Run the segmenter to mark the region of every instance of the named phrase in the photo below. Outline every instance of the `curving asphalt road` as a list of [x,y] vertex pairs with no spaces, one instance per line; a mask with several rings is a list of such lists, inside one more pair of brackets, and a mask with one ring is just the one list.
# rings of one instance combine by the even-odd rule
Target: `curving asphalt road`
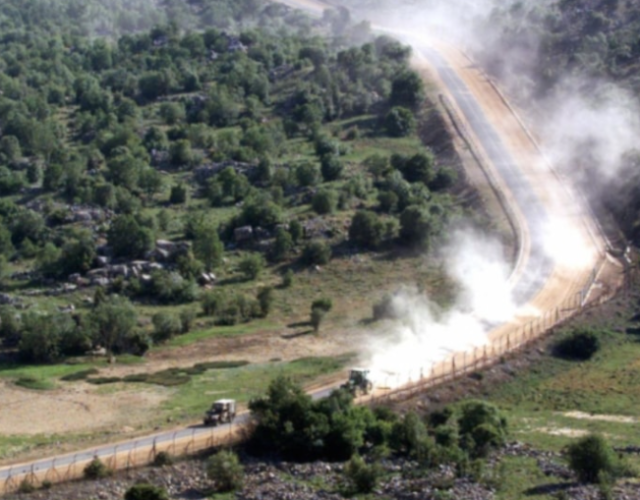
[[[531,243],[523,270],[514,286],[514,297],[517,305],[523,305],[531,301],[541,289],[554,270],[554,261],[548,257],[543,247],[545,226],[548,216],[543,205],[512,157],[504,143],[483,112],[479,104],[462,80],[435,49],[415,40],[409,40],[416,50],[420,51],[438,72],[440,77],[489,159],[512,194],[524,218],[525,230],[529,233]],[[211,428],[201,427],[190,427],[173,431],[166,431],[129,441],[101,446],[77,453],[68,454],[51,458],[46,458],[23,464],[0,468],[0,482],[12,477],[45,471],[54,468],[60,468],[77,462],[88,461],[97,456],[104,458],[120,453],[142,448],[149,448],[198,435],[209,436],[212,432]],[[284,3],[318,11],[313,6],[318,4],[308,0],[286,0]],[[314,398],[326,397],[331,389],[325,389],[311,393]],[[246,413],[239,416],[233,425],[246,423],[250,417]],[[231,431],[230,425],[218,427],[215,432],[225,433]]]

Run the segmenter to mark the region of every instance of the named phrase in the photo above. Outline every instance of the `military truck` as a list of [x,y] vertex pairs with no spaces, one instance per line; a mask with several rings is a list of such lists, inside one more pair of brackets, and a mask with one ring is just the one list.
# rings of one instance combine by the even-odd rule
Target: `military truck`
[[208,426],[210,425],[214,426],[225,423],[231,423],[234,419],[236,415],[236,404],[235,400],[229,399],[222,399],[214,402],[209,410],[205,414],[203,421],[204,425]]
[[368,395],[373,389],[373,384],[369,377],[370,375],[370,370],[361,368],[355,368],[350,370],[349,380],[340,387],[347,390],[355,397],[359,395]]

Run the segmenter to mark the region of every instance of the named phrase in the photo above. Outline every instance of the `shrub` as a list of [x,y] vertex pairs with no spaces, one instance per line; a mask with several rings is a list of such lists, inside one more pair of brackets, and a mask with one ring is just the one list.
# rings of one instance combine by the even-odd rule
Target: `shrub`
[[379,482],[383,470],[376,464],[366,464],[364,460],[358,455],[354,455],[346,464],[344,468],[344,474],[349,486],[348,488],[351,493],[371,493]]
[[314,211],[320,215],[331,214],[336,210],[338,200],[338,196],[335,191],[324,189],[322,189],[313,196],[312,203],[312,207]]
[[384,124],[388,135],[392,137],[405,137],[413,133],[416,128],[416,121],[411,111],[403,107],[397,106],[390,110],[385,117]]
[[274,292],[272,287],[262,287],[258,293],[257,297],[262,317],[267,317],[271,310],[272,305],[274,300]]
[[558,342],[555,347],[555,354],[563,358],[584,361],[588,360],[600,349],[601,345],[600,340],[594,332],[590,331],[575,331],[567,335]]
[[329,298],[324,297],[314,301],[312,304],[311,309],[317,309],[315,308],[325,311],[323,312],[328,312],[332,309],[333,303],[332,305],[332,300]]
[[316,240],[308,243],[305,247],[302,254],[302,262],[308,265],[325,265],[330,261],[332,252],[329,244],[323,241]]
[[186,308],[181,311],[179,316],[180,320],[181,328],[180,333],[185,334],[191,330],[196,314],[194,310],[189,308]]
[[96,456],[83,470],[83,474],[86,479],[94,480],[104,478],[110,476],[112,471]]
[[613,478],[618,474],[619,466],[617,458],[612,448],[602,436],[593,434],[584,437],[569,445],[567,452],[567,457],[570,467],[582,482],[593,483],[601,482],[608,478]]
[[367,248],[375,248],[379,246],[384,236],[384,225],[375,213],[368,211],[358,211],[353,216],[349,230],[349,239],[358,245]]
[[153,338],[154,342],[162,342],[170,339],[175,335],[181,333],[182,327],[181,320],[172,314],[165,312],[158,312],[152,316],[152,322],[154,327]]
[[262,255],[258,253],[251,253],[242,259],[239,265],[239,269],[245,276],[247,280],[252,280],[257,278],[260,273],[263,269],[265,265],[264,259]]
[[141,483],[133,486],[126,491],[124,498],[124,500],[169,500],[169,496],[164,488],[145,483]]
[[315,333],[319,333],[320,326],[326,314],[325,310],[318,308],[312,308],[310,315],[310,322],[313,329]]
[[224,303],[224,299],[223,295],[219,292],[215,291],[210,291],[203,294],[201,301],[201,305],[204,316],[214,316],[220,312]]
[[293,282],[294,275],[293,270],[289,269],[283,274],[282,279],[282,288],[289,288],[292,286]]
[[321,171],[324,181],[328,182],[336,180],[340,178],[344,169],[343,163],[338,156],[332,154],[328,154],[323,156],[321,160]]
[[183,204],[187,201],[188,193],[187,187],[182,183],[172,186],[170,193],[170,198],[169,200],[171,204]]
[[242,487],[244,475],[244,469],[236,454],[232,452],[222,450],[208,459],[206,467],[207,476],[215,482],[217,491],[222,492],[227,492],[236,490]]
[[468,401],[461,406],[458,421],[458,426],[461,439],[461,442],[467,450],[475,456],[485,456],[491,448],[497,447],[503,445],[506,438],[507,428],[506,419],[502,416],[497,407],[491,404],[480,401]]
[[320,176],[320,172],[318,166],[315,164],[310,162],[306,162],[297,166],[295,172],[296,178],[300,186],[306,187],[311,186],[317,184]]
[[276,262],[280,262],[288,258],[294,246],[294,242],[290,232],[280,226],[276,231],[275,241],[271,251],[271,259]]

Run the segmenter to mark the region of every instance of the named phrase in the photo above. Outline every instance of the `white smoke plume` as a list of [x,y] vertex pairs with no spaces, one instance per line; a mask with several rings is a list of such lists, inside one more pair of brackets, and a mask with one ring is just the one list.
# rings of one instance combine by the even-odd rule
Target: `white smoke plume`
[[470,351],[487,343],[487,332],[496,324],[508,321],[516,315],[516,307],[512,299],[509,282],[510,268],[499,243],[471,229],[462,229],[454,232],[448,244],[442,251],[444,262],[449,274],[455,279],[459,287],[458,299],[453,307],[445,311],[416,289],[404,288],[393,296],[391,308],[396,320],[386,325],[381,333],[381,339],[370,345],[367,366],[372,368],[374,381],[379,385],[390,387],[403,384],[429,374],[434,365],[457,352]]

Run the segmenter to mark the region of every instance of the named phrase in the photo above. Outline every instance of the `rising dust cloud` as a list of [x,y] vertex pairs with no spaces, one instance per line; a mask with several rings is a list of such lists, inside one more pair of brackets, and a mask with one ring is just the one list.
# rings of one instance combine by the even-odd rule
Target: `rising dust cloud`
[[[512,266],[505,257],[501,243],[471,229],[457,229],[443,251],[448,274],[457,282],[460,291],[455,304],[444,312],[417,289],[405,288],[394,296],[393,310],[400,319],[380,327],[363,358],[365,365],[371,368],[374,381],[378,387],[393,387],[428,376],[433,366],[459,352],[469,352],[488,343],[488,332],[495,326],[511,321],[519,315],[531,316],[536,311],[518,309],[512,295]],[[619,171],[623,158],[636,147],[636,139],[640,134],[640,107],[630,94],[608,82],[583,81],[574,75],[565,75],[541,103],[537,99],[526,115],[539,137],[544,156],[571,183],[584,185],[582,164],[587,160],[601,179],[590,179],[590,185],[601,186]],[[492,51],[504,60],[499,85],[508,90],[533,87],[536,79],[531,62],[540,44],[537,40],[530,41],[528,53],[499,45],[491,23],[496,8],[509,9],[514,2],[491,0],[414,0],[410,5],[398,6],[396,2],[355,0],[351,3],[363,18],[421,39],[444,39],[472,54]],[[591,251],[582,246],[575,227],[563,220],[554,219],[551,207],[551,217],[545,229],[544,251],[560,266],[567,270],[578,269],[593,258]],[[564,196],[549,203],[560,207],[567,203]],[[523,95],[522,107],[534,102],[530,95]],[[531,9],[538,8],[551,0],[531,2]],[[603,196],[601,192],[593,191],[588,196]]]

